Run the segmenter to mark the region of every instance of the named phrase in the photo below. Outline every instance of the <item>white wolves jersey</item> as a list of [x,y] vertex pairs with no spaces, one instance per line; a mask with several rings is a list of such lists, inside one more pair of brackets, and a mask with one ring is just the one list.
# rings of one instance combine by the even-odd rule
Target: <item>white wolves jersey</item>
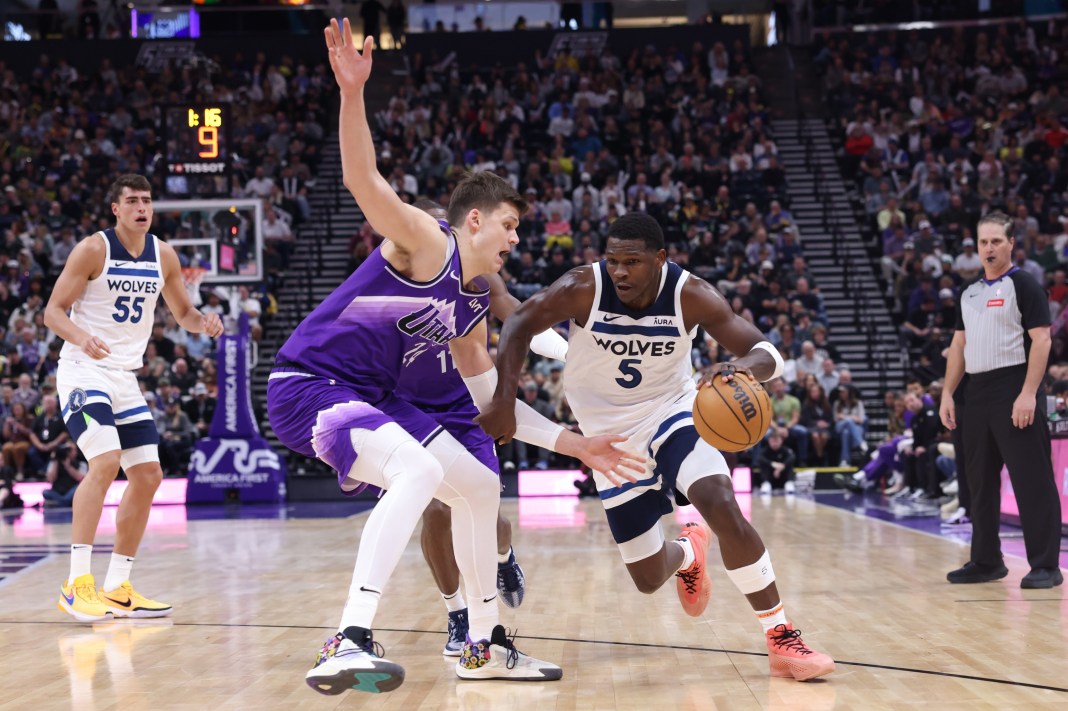
[[692,341],[697,329],[686,332],[680,302],[681,290],[690,274],[674,263],[668,261],[662,268],[660,289],[655,301],[644,310],[634,311],[620,301],[608,275],[606,264],[603,260],[592,266],[596,287],[592,311],[584,326],[571,325],[564,377],[567,400],[585,435],[615,434],[630,435],[649,425],[651,420],[685,398],[692,400],[696,392],[690,357]]
[[90,363],[126,370],[134,370],[141,367],[153,324],[156,304],[164,283],[156,236],[146,234],[145,246],[140,257],[133,258],[119,240],[113,228],[89,237],[93,240],[98,235],[105,241],[106,251],[103,272],[96,278],[88,281],[85,293],[72,305],[70,317],[75,324],[105,342],[112,353],[103,359],[94,360],[73,343],[66,342],[61,349],[61,359]]

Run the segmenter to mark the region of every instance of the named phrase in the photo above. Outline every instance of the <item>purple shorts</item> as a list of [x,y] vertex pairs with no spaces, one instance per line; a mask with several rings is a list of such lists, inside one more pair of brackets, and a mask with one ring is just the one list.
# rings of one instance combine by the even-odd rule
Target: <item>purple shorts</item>
[[[299,372],[291,368],[275,368],[268,382],[267,392],[268,418],[274,432],[286,447],[303,455],[320,459],[338,472],[339,484],[346,478],[357,457],[350,440],[349,430],[359,428],[374,430],[389,422],[395,422],[423,446],[444,429],[443,425],[404,400],[390,395],[369,404],[370,396],[351,386],[322,377]],[[368,486],[364,484],[346,493],[355,495]]]
[[492,438],[483,431],[473,420],[478,415],[478,411],[472,404],[470,409],[449,410],[440,412],[426,412],[427,416],[431,418],[441,426],[473,455],[480,462],[499,476],[499,463]]

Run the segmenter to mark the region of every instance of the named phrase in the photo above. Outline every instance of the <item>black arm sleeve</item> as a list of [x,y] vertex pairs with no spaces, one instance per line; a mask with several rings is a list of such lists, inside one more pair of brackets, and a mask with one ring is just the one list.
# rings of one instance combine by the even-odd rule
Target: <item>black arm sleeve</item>
[[1051,324],[1048,296],[1040,284],[1028,273],[1022,270],[1018,270],[1010,275],[1014,283],[1018,306],[1020,310],[1023,329],[1028,330],[1038,327],[1047,326]]

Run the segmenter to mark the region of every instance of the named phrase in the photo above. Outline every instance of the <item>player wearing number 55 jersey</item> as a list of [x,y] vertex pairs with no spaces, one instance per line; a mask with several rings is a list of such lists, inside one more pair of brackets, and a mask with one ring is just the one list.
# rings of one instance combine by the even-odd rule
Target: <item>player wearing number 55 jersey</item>
[[[58,607],[84,623],[112,617],[158,617],[170,614],[171,606],[141,597],[129,583],[130,572],[162,474],[158,453],[159,436],[133,371],[140,368],[153,325],[158,296],[162,295],[178,323],[187,330],[217,336],[224,330],[217,314],[202,315],[191,303],[181,277],[179,261],[174,249],[148,232],[153,216],[150,184],[142,175],[121,175],[107,194],[117,226],[85,238],[72,252],[56,284],[45,311],[45,324],[64,340],[56,381],[66,427],[89,463],[89,470],[74,496],[70,574],[61,591]],[[130,482],[118,509],[116,538],[108,574],[99,595],[89,568],[92,547],[106,492],[122,466]]]
[[[631,212],[617,219],[608,230],[604,261],[575,269],[523,304],[505,321],[498,347],[499,382],[489,405],[480,404],[480,425],[496,439],[509,439],[515,431],[514,408],[518,378],[532,335],[561,320],[571,321],[563,390],[583,432],[588,436],[611,430],[628,436],[627,448],[648,454],[645,476],[633,483],[616,484],[595,470],[594,477],[610,528],[631,578],[641,592],[652,593],[675,575],[683,609],[698,617],[707,605],[711,583],[705,562],[711,529],[715,532],[728,577],[748,599],[766,633],[771,674],[803,680],[832,672],[834,660],[809,648],[788,620],[778,593],[770,558],[759,535],[742,514],[735,500],[730,473],[722,455],[698,437],[691,414],[696,392],[690,364],[690,343],[699,325],[728,350],[741,358],[714,366],[708,378],[754,377],[766,381],[780,374],[783,361],[753,325],[733,313],[722,294],[706,282],[667,260],[661,228],[653,217]],[[665,542],[659,519],[671,510],[668,487],[688,498],[709,524],[687,524],[677,540]]]

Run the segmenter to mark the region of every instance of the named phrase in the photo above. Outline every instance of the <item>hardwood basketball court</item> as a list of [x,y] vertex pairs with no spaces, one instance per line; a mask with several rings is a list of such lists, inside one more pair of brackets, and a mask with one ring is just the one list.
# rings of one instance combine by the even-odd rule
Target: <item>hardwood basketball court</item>
[[[1010,577],[995,584],[950,587],[943,575],[966,559],[966,545],[802,497],[738,497],[769,546],[787,611],[811,645],[836,657],[838,671],[821,681],[806,683],[768,678],[764,639],[752,612],[713,558],[714,597],[702,619],[683,615],[672,583],[650,597],[635,591],[614,547],[598,501],[563,498],[505,500],[528,585],[523,607],[502,610],[502,623],[518,630],[518,647],[563,666],[565,678],[557,683],[461,682],[440,652],[445,639],[445,610],[413,537],[380,607],[376,638],[407,671],[406,682],[391,694],[376,696],[353,692],[329,698],[311,691],[302,680],[324,640],[336,630],[366,513],[305,519],[299,505],[264,511],[156,507],[135,570],[136,587],[176,606],[172,619],[124,620],[92,626],[78,624],[56,609],[55,600],[68,567],[69,513],[29,511],[0,519],[0,655],[0,709],[479,709],[680,709],[1059,709],[1068,707],[1068,607],[1063,588],[1026,592],[1017,587],[1027,562],[1007,555]],[[108,508],[92,567],[102,582],[112,535],[107,532]],[[664,519],[672,536],[686,512]]]

